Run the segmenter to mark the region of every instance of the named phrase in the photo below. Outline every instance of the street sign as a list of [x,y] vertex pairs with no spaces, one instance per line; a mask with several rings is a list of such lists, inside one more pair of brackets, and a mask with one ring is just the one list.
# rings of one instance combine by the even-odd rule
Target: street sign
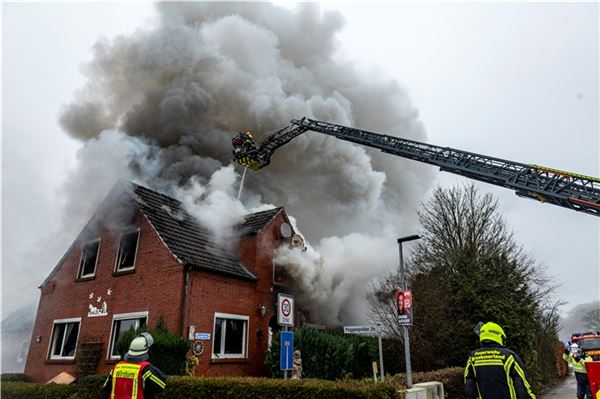
[[280,370],[293,370],[293,345],[294,333],[290,331],[282,331],[280,337]]
[[408,326],[413,324],[412,307],[412,294],[411,290],[401,291],[403,290],[397,292],[396,297],[397,309],[398,313],[397,318],[398,325],[403,326]]
[[378,333],[378,331],[377,326],[373,325],[369,325],[367,326],[344,326],[344,333],[347,334],[369,334]]
[[294,325],[294,300],[293,296],[279,293],[278,296],[278,323],[280,326],[293,327]]

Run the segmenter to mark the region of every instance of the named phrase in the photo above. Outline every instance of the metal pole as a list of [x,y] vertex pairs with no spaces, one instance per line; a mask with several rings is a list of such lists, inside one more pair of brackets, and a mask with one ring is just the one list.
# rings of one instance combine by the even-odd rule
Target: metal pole
[[[287,367],[289,359],[288,358],[288,351],[286,347],[285,352],[286,350],[286,356],[284,374],[284,380],[288,380],[287,379],[288,372]],[[284,328],[284,331],[288,332],[288,328],[286,325]],[[287,342],[286,343],[287,345]]]
[[[405,324],[403,327],[403,334],[405,355],[406,365],[406,379],[408,388],[412,388],[412,374],[410,352],[410,340],[408,327]],[[402,243],[401,239],[398,239],[399,249],[399,257],[400,261],[399,263],[400,285],[402,290],[406,290],[406,283],[404,273],[403,252],[402,247]]]
[[377,324],[378,332],[378,339],[380,364],[381,376],[381,381],[385,381],[385,376],[383,359],[382,342],[382,333],[381,324]]

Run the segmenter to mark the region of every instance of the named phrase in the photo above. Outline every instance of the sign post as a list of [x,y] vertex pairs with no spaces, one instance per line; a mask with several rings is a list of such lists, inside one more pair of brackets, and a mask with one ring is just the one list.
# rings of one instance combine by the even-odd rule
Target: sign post
[[381,325],[377,324],[376,326],[372,325],[362,326],[344,326],[344,334],[370,334],[377,333],[378,335],[379,357],[381,373],[381,381],[385,381],[384,365],[383,361],[382,340],[382,332]]
[[[412,296],[411,294],[408,309],[410,310],[409,317],[409,324],[400,324],[400,319],[397,320],[402,327],[405,353],[406,367],[406,380],[408,388],[412,388],[412,374],[410,352],[410,339],[408,326],[412,324]],[[399,264],[400,288],[405,294],[407,291],[406,286],[406,282],[404,274],[404,268],[402,242],[417,240],[421,238],[419,235],[413,235],[401,238],[397,238],[397,242],[399,246]],[[406,308],[406,303],[403,303],[403,309]],[[403,301],[405,298],[403,294]],[[397,301],[398,303],[398,296]]]
[[294,327],[294,298],[290,295],[279,293],[278,296],[278,304],[277,308],[278,312],[278,324],[285,329],[281,332],[280,355],[280,369],[284,371],[284,379],[287,379],[287,371],[293,369],[293,332],[287,331],[289,327]]
[[293,332],[287,331],[282,331],[280,337],[280,370],[284,370],[284,379],[287,379],[287,371],[293,369],[293,342],[294,336]]

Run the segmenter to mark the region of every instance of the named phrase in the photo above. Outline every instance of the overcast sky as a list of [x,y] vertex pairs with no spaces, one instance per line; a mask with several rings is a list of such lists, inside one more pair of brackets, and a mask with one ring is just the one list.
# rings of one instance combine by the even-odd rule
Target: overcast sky
[[[349,4],[325,3],[323,8],[340,10],[347,23],[341,34],[339,56],[353,61],[357,68],[393,76],[408,92],[426,128],[430,143],[526,163],[532,163],[592,176],[600,176],[599,110],[599,5],[594,3],[574,4],[478,4]],[[152,4],[32,4],[3,3],[2,56],[2,314],[39,300],[38,287],[76,237],[62,237],[58,228],[62,212],[61,186],[75,164],[80,143],[66,136],[57,123],[61,107],[70,102],[76,90],[84,85],[82,66],[92,59],[92,46],[101,36],[109,39],[152,23],[154,12]],[[497,195],[505,217],[516,238],[561,285],[558,296],[569,303],[563,309],[600,299],[600,218],[517,197],[509,190],[478,183],[481,192]],[[469,182],[464,178],[441,172],[436,176],[440,185]]]

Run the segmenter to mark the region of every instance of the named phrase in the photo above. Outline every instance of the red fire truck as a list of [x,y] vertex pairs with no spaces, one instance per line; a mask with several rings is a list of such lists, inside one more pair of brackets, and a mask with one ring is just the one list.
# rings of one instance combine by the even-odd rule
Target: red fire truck
[[594,361],[586,364],[587,373],[593,396],[593,398],[600,398],[600,331],[593,332],[577,333],[572,335],[571,342],[576,343],[589,355],[594,359]]

